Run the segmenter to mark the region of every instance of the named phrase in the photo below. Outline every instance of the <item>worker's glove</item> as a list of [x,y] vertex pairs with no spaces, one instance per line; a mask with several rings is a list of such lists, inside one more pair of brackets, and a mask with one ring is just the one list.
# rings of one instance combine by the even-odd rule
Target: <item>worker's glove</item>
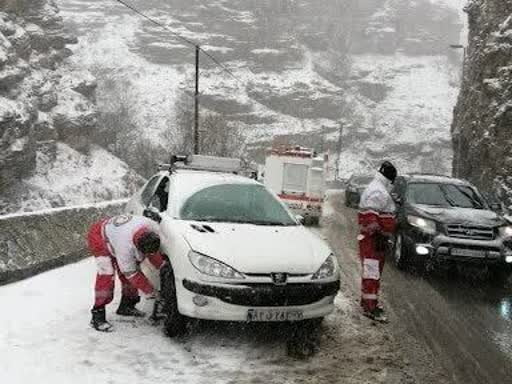
[[376,251],[381,252],[385,252],[391,249],[392,243],[392,239],[390,235],[385,234],[381,233],[377,233],[375,236],[375,247]]

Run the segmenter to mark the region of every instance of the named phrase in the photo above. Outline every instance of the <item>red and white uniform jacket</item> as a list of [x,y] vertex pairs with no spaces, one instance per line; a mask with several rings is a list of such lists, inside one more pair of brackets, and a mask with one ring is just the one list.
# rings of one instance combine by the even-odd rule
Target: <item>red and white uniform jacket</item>
[[395,215],[396,207],[394,202],[389,192],[392,185],[388,179],[380,173],[377,173],[375,177],[362,194],[359,206],[360,209],[358,218],[361,232],[364,235],[373,235],[378,233],[385,234],[390,234],[394,233],[396,226],[396,219]]
[[[121,273],[125,275],[132,285],[144,292],[146,294],[151,294],[154,289],[152,285],[140,270],[139,264],[147,257],[136,248],[135,244],[138,236],[145,232],[150,231],[159,234],[159,227],[157,223],[145,217],[140,216],[121,215],[110,218],[103,223],[103,237],[111,256],[115,258]],[[161,267],[164,261],[162,254],[159,252],[147,256],[150,263],[158,269]]]

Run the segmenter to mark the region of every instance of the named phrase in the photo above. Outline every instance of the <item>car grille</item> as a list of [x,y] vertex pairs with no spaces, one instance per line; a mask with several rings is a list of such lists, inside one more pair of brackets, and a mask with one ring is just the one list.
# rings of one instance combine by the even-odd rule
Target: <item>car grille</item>
[[339,281],[328,283],[295,283],[282,286],[277,286],[273,284],[248,284],[232,288],[213,286],[201,284],[189,281],[185,279],[182,284],[186,289],[197,294],[216,297],[227,303],[238,305],[259,307],[257,306],[287,306],[306,305],[314,303],[328,296],[336,295],[340,285]]
[[447,225],[446,228],[447,234],[449,237],[465,239],[478,240],[494,240],[495,236],[495,230],[491,227],[466,226],[464,225]]

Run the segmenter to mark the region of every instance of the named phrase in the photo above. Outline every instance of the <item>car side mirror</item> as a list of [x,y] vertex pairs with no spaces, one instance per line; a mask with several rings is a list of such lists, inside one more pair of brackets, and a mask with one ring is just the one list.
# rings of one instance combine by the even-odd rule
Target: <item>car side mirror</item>
[[158,223],[160,223],[162,220],[160,213],[153,207],[149,207],[143,210],[143,216],[147,217],[152,220]]
[[304,216],[300,215],[296,215],[295,217],[297,221],[298,222],[303,225],[304,225],[305,221],[305,220]]

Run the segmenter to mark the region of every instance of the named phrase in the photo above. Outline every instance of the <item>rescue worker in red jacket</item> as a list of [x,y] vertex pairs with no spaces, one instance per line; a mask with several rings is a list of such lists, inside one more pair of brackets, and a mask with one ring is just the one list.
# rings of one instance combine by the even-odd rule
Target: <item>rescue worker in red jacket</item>
[[396,228],[395,205],[390,193],[397,174],[396,168],[389,162],[385,160],[380,167],[378,172],[372,182],[367,186],[360,199],[358,220],[361,234],[358,235],[360,258],[362,265],[362,288],[361,305],[365,316],[378,321],[386,322],[382,307],[378,303],[380,284],[386,253]]
[[142,291],[148,298],[157,298],[158,293],[150,282],[140,269],[140,263],[147,257],[149,261],[155,268],[160,269],[165,261],[164,257],[160,252],[160,241],[158,224],[146,217],[126,215],[121,215],[95,222],[90,228],[88,234],[88,248],[95,257],[97,272],[95,287],[95,302],[91,311],[92,315],[91,326],[99,331],[110,331],[112,327],[106,320],[105,306],[113,300],[114,288],[114,275],[117,274],[122,286],[122,297],[116,313],[123,316],[132,316],[143,317],[145,313],[134,307],[140,300],[138,290]]

